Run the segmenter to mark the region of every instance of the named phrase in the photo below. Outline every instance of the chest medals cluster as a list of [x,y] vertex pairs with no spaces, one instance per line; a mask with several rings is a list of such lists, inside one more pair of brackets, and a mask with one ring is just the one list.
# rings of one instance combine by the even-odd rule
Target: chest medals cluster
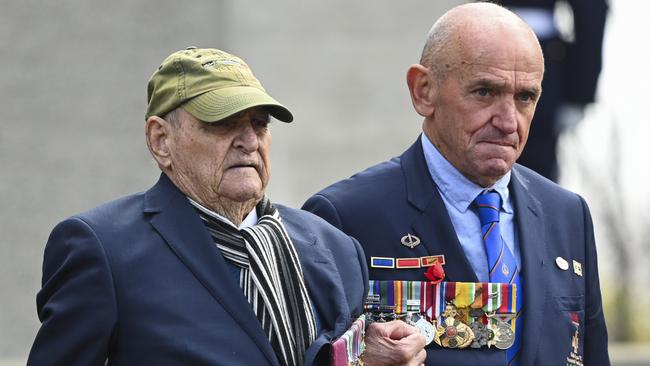
[[[418,268],[426,268],[425,281],[374,280],[370,280],[369,293],[364,307],[367,321],[387,321],[400,319],[418,328],[425,337],[428,345],[432,342],[441,347],[458,349],[492,347],[504,350],[510,348],[515,340],[516,306],[517,289],[515,284],[498,283],[444,282],[444,255],[402,258],[382,257],[371,257],[370,266],[374,268],[407,269]],[[412,249],[421,243],[420,239],[414,235],[408,234],[401,239],[401,244]]]

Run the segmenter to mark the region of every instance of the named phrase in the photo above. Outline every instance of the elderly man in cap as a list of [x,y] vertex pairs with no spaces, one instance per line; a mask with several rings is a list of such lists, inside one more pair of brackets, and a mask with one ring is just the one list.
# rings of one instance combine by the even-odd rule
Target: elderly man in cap
[[[415,111],[423,117],[421,135],[402,155],[372,167],[327,188],[310,198],[304,206],[359,240],[367,256],[373,285],[369,298],[371,306],[394,306],[398,312],[414,300],[414,312],[420,312],[432,324],[426,365],[591,365],[609,365],[606,328],[602,305],[592,221],[585,200],[522,166],[515,164],[526,143],[536,104],[540,97],[544,66],[542,50],[531,28],[515,14],[493,3],[463,4],[448,11],[432,26],[419,63],[409,67],[406,79]],[[424,289],[421,303],[405,289]],[[421,284],[428,279],[444,282],[426,287]]]
[[[148,106],[145,129],[147,146],[162,172],[159,181],[148,191],[119,199],[64,220],[53,229],[45,249],[42,288],[37,297],[38,314],[42,324],[31,350],[28,365],[304,365],[329,363],[328,344],[342,334],[361,313],[368,282],[364,254],[357,242],[316,216],[306,212],[272,204],[264,194],[270,176],[270,116],[289,123],[294,118],[289,110],[268,95],[243,60],[220,50],[191,48],[171,54],[152,76],[148,86]],[[400,322],[372,328],[376,343],[391,342],[382,350],[401,355],[405,363],[418,364],[424,359],[423,338],[413,328]]]

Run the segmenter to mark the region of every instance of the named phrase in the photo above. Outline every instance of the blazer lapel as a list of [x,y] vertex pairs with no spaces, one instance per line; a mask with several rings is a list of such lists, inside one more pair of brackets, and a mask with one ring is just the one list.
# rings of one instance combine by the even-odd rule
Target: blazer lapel
[[317,317],[322,329],[328,329],[333,331],[321,333],[319,337],[307,348],[304,358],[305,364],[311,364],[321,349],[333,336],[344,332],[348,321],[351,317],[350,310],[342,284],[344,280],[340,276],[332,255],[326,244],[318,242],[314,234],[300,221],[300,217],[294,218],[293,214],[281,205],[276,205],[280,212],[284,225],[299,256],[306,287],[307,287],[312,306],[316,308]]
[[145,194],[145,212],[153,214],[150,223],[163,238],[171,249],[215,299],[253,340],[268,359],[271,364],[277,365],[277,359],[257,319],[237,283],[233,281],[224,259],[195,211],[187,199],[173,184],[166,175],[162,174],[159,182]]
[[430,255],[445,254],[444,268],[447,281],[477,282],[477,278],[461,246],[452,224],[441,196],[428,170],[420,140],[421,136],[416,141],[401,157],[401,165],[405,178],[407,190],[407,200],[420,213],[412,223],[412,226]]
[[321,243],[317,243],[314,234],[296,222],[290,222],[290,215],[282,216],[287,230],[300,259],[306,286],[309,290],[309,295],[313,305],[317,308],[318,316],[323,328],[333,329],[337,335],[342,332],[350,315],[348,303],[342,285],[343,281],[340,277],[331,252]]
[[524,334],[521,361],[521,365],[533,365],[538,349],[541,332],[535,330],[543,328],[547,287],[546,274],[548,267],[544,262],[546,255],[546,241],[543,214],[541,204],[528,189],[528,181],[520,174],[515,166],[512,170],[512,176],[510,186],[513,196],[515,210],[517,229],[522,258],[522,284],[524,292],[523,308]]

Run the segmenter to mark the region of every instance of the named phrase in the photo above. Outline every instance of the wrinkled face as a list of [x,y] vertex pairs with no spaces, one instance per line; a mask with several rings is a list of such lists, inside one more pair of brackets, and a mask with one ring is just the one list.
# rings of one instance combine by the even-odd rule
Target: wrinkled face
[[537,101],[540,95],[543,72],[543,59],[536,43],[527,33],[521,34],[510,32],[496,36],[476,36],[461,41],[457,59],[450,64],[447,72],[434,93],[434,114],[426,119],[423,127],[426,134],[451,164],[470,180],[484,187],[491,185],[510,170],[524,148]]
[[263,108],[255,107],[243,111],[221,121],[209,123],[200,121],[182,109],[179,112],[180,125],[175,129],[171,139],[172,149],[170,147],[171,169],[176,181],[190,197],[211,208],[219,207],[224,201],[244,202],[251,201],[257,202],[262,196],[268,184],[270,173],[270,163],[269,158],[271,137],[268,126],[270,121],[269,114]]

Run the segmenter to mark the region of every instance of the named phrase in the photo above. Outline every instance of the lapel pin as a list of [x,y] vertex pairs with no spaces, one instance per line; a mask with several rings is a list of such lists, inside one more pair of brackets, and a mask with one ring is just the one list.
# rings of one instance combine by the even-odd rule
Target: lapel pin
[[582,267],[581,263],[575,260],[573,260],[573,264],[574,272],[575,274],[582,277],[583,276]]
[[560,269],[565,271],[568,270],[569,266],[569,264],[564,258],[559,256],[555,260],[556,264]]
[[402,237],[401,240],[401,244],[412,249],[421,243],[421,240],[416,236],[409,233],[408,234]]

